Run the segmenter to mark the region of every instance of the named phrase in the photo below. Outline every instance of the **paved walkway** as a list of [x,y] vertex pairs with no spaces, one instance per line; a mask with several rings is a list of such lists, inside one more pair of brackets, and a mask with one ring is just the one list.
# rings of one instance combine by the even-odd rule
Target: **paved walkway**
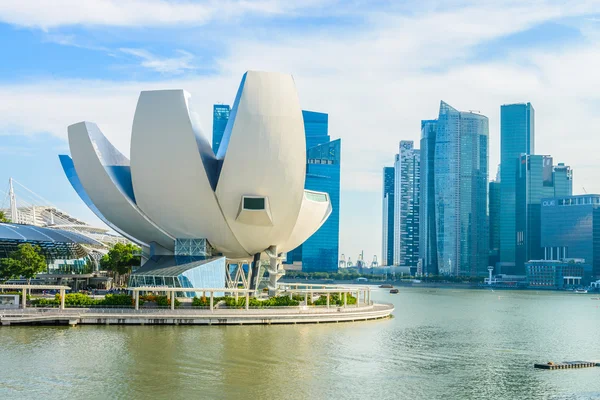
[[242,309],[216,309],[212,311],[208,309],[142,309],[138,310],[119,308],[96,309],[96,308],[59,310],[50,308],[17,310],[0,310],[0,323],[4,326],[19,324],[50,323],[58,323],[74,325],[79,324],[103,324],[136,325],[157,324],[178,325],[182,324],[203,325],[286,324],[310,323],[345,322],[386,318],[390,316],[395,308],[390,304],[376,304],[367,306],[353,307],[293,307]]

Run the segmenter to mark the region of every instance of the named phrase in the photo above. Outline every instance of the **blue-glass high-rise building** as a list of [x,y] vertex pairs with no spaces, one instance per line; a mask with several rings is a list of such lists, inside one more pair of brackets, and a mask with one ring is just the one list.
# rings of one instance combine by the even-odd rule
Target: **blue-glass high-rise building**
[[329,194],[332,206],[332,213],[322,227],[298,248],[288,252],[286,263],[301,264],[303,271],[312,272],[327,272],[336,271],[338,267],[339,241],[340,174],[341,152],[341,139],[331,141],[328,132],[328,114],[303,110],[307,149],[307,162],[305,188],[311,190],[327,192]]
[[435,148],[437,125],[437,120],[422,120],[421,125],[420,158],[420,198],[419,233],[419,257],[421,262],[423,274],[430,275],[438,275],[436,227],[435,212],[435,194],[434,171]]
[[441,101],[436,133],[434,163],[435,207],[436,232],[439,273],[444,275],[481,276],[487,274],[488,250],[487,192],[488,188],[488,135],[489,125],[487,117],[473,112],[461,112]]
[[340,172],[341,150],[341,138],[333,141],[310,148],[307,153],[307,167],[305,189],[325,192],[329,194],[332,207],[332,213],[322,227],[304,242],[301,246],[301,252],[302,270],[308,272],[326,272],[337,271],[338,267],[339,243],[339,220],[340,198]]
[[228,105],[215,104],[213,107],[213,121],[212,142],[212,146],[214,154],[216,155],[222,139],[229,118],[230,112],[230,106]]
[[489,182],[489,259],[488,266],[495,266],[499,259],[500,235],[500,207],[501,203],[500,190],[500,181],[497,180]]
[[500,177],[500,261],[504,266],[514,264],[516,260],[516,242],[517,238],[516,219],[516,182],[521,154],[535,154],[534,147],[535,125],[535,112],[531,103],[522,103],[518,104],[501,105],[501,154]]
[[395,174],[394,167],[383,167],[383,181],[382,228],[382,253],[381,266],[393,265],[394,239],[394,188]]
[[399,152],[396,156],[394,167],[395,171],[394,218],[394,237],[393,264],[402,267],[410,267],[416,272],[419,256],[419,220],[420,188],[420,150],[414,148],[414,141],[400,141]]
[[551,156],[539,155],[524,155],[520,157],[518,174],[516,181],[516,228],[515,261],[514,267],[503,263],[501,272],[516,275],[525,275],[525,263],[531,260],[541,260],[544,256],[541,241],[541,217],[542,199],[552,197],[564,197],[572,195],[572,172],[570,167],[560,164],[553,166],[553,160]]
[[567,258],[585,259],[585,263],[592,265],[595,279],[600,279],[600,195],[585,194],[575,196],[541,199],[541,245],[543,249],[544,260],[561,260]]
[[328,114],[324,113],[303,110],[302,113],[304,121],[306,140],[306,146],[307,150],[316,146],[330,142],[330,137],[328,133]]

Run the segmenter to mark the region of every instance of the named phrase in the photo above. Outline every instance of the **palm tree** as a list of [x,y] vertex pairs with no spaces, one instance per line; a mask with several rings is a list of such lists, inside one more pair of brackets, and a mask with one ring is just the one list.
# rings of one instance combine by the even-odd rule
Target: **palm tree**
[[3,211],[0,210],[0,223],[6,223],[10,222]]

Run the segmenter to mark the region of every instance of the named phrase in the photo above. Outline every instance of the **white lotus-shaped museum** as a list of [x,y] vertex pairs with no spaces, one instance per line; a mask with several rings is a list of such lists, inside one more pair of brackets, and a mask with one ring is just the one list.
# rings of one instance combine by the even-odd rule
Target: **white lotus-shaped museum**
[[68,133],[71,156],[60,156],[67,175],[82,199],[99,217],[115,230],[141,246],[150,254],[174,254],[176,241],[187,239],[206,239],[215,251],[230,259],[245,259],[267,254],[272,260],[300,245],[324,223],[332,211],[328,193],[305,190],[306,147],[302,113],[293,77],[287,74],[249,71],[242,78],[217,156],[199,128],[197,115],[190,109],[190,95],[182,90],[144,91],[140,94],[133,122],[129,160],[110,143],[94,123],[82,122],[69,126]]

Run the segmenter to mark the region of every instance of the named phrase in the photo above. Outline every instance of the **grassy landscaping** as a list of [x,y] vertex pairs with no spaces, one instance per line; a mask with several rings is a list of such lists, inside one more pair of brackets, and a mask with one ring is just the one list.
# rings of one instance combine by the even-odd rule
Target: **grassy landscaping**
[[[252,296],[249,300],[249,306],[261,308],[275,307],[298,306],[299,304],[299,300],[291,299],[287,296],[277,296],[279,297],[274,297],[264,300],[257,299]],[[226,296],[224,297],[215,297],[213,300],[215,306],[218,302],[223,301],[227,307],[236,308],[240,308],[245,307],[246,301],[245,296],[239,296],[237,302],[234,296]],[[210,298],[206,297],[193,297],[192,306],[197,307],[206,307],[210,306]]]
[[[65,306],[70,307],[82,307],[105,306],[130,306],[134,305],[132,296],[125,294],[107,294],[104,299],[94,299],[84,294],[79,293],[65,294]],[[45,299],[47,298],[33,299],[30,303],[30,305],[36,307],[54,307],[60,305],[60,295],[56,293],[54,299]]]
[[[130,307],[134,305],[134,299],[128,294],[107,294],[104,299],[94,299],[87,295],[79,293],[65,294],[65,307],[99,307],[103,306],[116,307],[120,306],[125,307]],[[291,299],[288,295],[273,297],[266,299],[249,298],[249,306],[256,308],[283,307],[292,307],[297,306],[304,301],[304,296],[295,294]],[[171,301],[170,296],[150,294],[140,295],[139,302],[140,306],[146,304],[146,307],[171,307]],[[223,302],[225,306],[232,308],[243,308],[247,305],[245,296],[239,296],[236,302],[235,296],[225,296],[223,297],[213,297],[213,304],[216,305],[220,302]],[[56,294],[55,298],[40,298],[31,300],[30,305],[34,307],[58,307],[60,304],[60,295]],[[210,307],[210,297],[193,297],[191,304],[192,307]],[[343,296],[341,298],[337,292],[330,294],[330,305],[335,306],[340,306],[344,305]],[[322,306],[327,304],[326,296],[322,295],[314,303],[309,297],[308,305]],[[347,294],[347,305],[355,305],[357,300],[354,296]],[[182,303],[177,299],[175,299],[175,307],[181,307]]]

